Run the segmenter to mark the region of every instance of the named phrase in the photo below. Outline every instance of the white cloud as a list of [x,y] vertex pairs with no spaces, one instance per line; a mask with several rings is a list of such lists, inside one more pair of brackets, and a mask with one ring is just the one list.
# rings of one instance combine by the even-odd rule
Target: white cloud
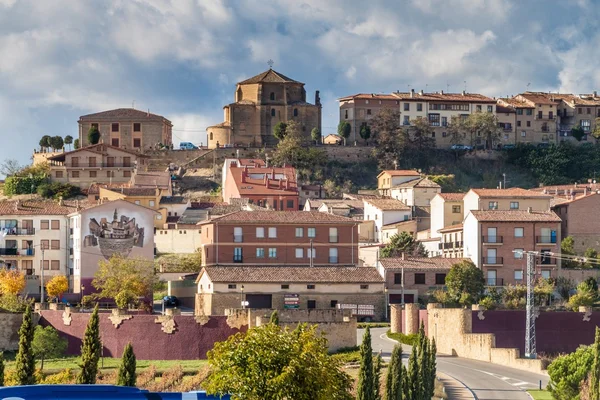
[[184,113],[182,114],[171,114],[169,118],[173,124],[173,142],[177,145],[179,141],[188,141],[198,145],[202,144],[207,145],[206,127],[222,122],[215,116],[209,116],[193,113]]

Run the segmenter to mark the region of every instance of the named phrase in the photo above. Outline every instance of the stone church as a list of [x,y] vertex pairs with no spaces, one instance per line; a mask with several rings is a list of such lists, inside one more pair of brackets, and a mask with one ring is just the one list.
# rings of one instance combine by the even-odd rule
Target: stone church
[[311,130],[316,127],[321,131],[321,105],[318,90],[315,94],[315,104],[307,103],[304,83],[291,79],[272,69],[236,84],[235,102],[224,106],[224,123],[207,127],[208,144],[209,148],[222,147],[226,145],[255,147],[275,145],[278,141],[273,135],[273,127],[279,122],[295,121],[299,124],[301,132],[310,137]]

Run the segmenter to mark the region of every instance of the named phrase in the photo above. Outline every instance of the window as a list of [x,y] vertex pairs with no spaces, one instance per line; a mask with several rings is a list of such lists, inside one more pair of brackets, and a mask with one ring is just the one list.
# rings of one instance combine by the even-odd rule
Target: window
[[[447,117],[441,117],[441,126],[446,127],[447,125]],[[445,136],[444,134],[443,136]]]
[[541,273],[542,278],[545,279],[549,279],[551,277],[550,270],[542,270]]
[[513,254],[515,259],[523,259],[523,253],[524,249],[514,249]]
[[307,228],[307,237],[311,238],[315,238],[316,236],[316,228]]
[[98,166],[96,164],[96,157],[89,157],[88,159],[88,163],[89,167],[94,167]]
[[313,260],[316,256],[316,250],[314,247],[311,251],[311,249],[307,249],[307,257],[309,258],[313,258]]
[[277,238],[277,228],[275,227],[269,227],[268,230],[268,237],[271,238]]
[[581,120],[580,123],[581,127],[585,132],[589,132],[591,127],[591,120]]
[[92,178],[96,178],[97,176],[97,171],[89,171],[89,177]]
[[[526,109],[526,115],[530,115],[529,116],[533,115],[533,109]],[[522,112],[521,113],[522,115]]]
[[365,104],[369,104],[369,100],[365,100]]
[[275,248],[269,248],[269,258],[276,258],[277,256],[277,249]]
[[281,287],[281,289],[289,289],[289,284],[282,284]]
[[234,233],[233,231],[234,237],[234,242],[240,243],[243,242],[243,234],[242,227],[234,227]]
[[57,178],[63,178],[63,171],[56,171],[55,176]]
[[410,111],[410,103],[404,103],[404,111]]
[[54,230],[59,230],[60,228],[60,220],[52,220],[51,223],[51,229]]
[[276,93],[272,92],[270,94],[270,100],[275,100],[275,94]]
[[271,109],[271,116],[274,117],[275,117],[275,109]]
[[49,260],[44,260],[43,263],[40,259],[40,266],[45,270],[49,270],[49,266],[50,264]]
[[289,209],[293,209],[294,207],[294,201],[292,200],[287,200],[287,208]]
[[299,227],[298,227],[296,228],[295,229],[295,237],[299,238],[303,237],[303,228]]
[[416,284],[425,284],[425,273],[415,273],[414,277],[415,283]]
[[140,148],[141,146],[141,139],[137,138],[134,138],[133,141],[133,147],[136,148]]
[[477,112],[481,112],[482,110],[482,106],[480,105],[476,105],[476,110]]
[[119,147],[119,139],[117,138],[112,138],[111,141],[111,145],[115,147]]
[[264,258],[265,255],[264,248],[257,248],[256,251],[256,258]]
[[316,309],[316,300],[307,300],[307,309]]
[[369,288],[369,285],[367,284],[361,284],[360,287],[361,290],[364,290]]
[[586,111],[587,114],[591,114],[591,108],[587,108]]
[[410,125],[410,120],[409,116],[404,115],[406,116],[402,117],[404,118],[403,121],[403,125]]
[[333,308],[337,307],[338,301],[336,300],[331,300],[330,303],[330,307]]
[[236,289],[237,287],[237,285],[235,284],[229,284],[228,287],[228,289]]
[[459,205],[453,205],[452,208],[452,213],[461,213],[461,206]]
[[513,210],[518,210],[519,208],[519,202],[517,201],[511,201],[510,204],[510,209]]
[[516,112],[517,115],[523,115],[523,109],[517,109]]
[[314,290],[315,289],[315,285],[313,284],[308,284],[307,286],[307,290],[308,289]]
[[394,284],[401,284],[402,282],[402,273],[394,273]]
[[371,109],[367,109],[367,115],[371,115]]
[[531,121],[526,121],[526,125],[527,127],[531,127]]
[[72,171],[72,178],[79,178],[79,171]]
[[435,281],[436,285],[445,285],[446,274],[442,273],[436,273],[435,277]]
[[213,138],[213,132],[210,132],[209,136],[209,140],[211,140],[212,142]]
[[50,249],[49,248],[49,240],[42,240],[41,239],[40,244],[41,249],[46,250]]
[[329,251],[329,263],[338,263],[338,249],[336,248],[330,248]]
[[99,127],[98,123],[93,123],[92,122],[91,127],[96,129],[96,131]]
[[52,260],[50,265],[50,269],[55,271],[60,270],[60,261],[58,260]]
[[521,127],[521,121],[517,121],[517,127]]
[[488,209],[491,210],[497,210],[498,208],[498,202],[496,201],[490,201],[489,204]]
[[296,108],[294,108],[293,112],[293,116],[296,117],[298,116],[298,109]]
[[447,132],[443,131],[445,132],[442,132],[442,137],[446,137],[447,136]]
[[233,262],[235,262],[239,263],[243,261],[242,252],[242,248],[238,247],[237,247],[235,248],[234,249]]
[[523,270],[515,270],[514,273],[514,278],[516,281],[520,281],[523,280]]
[[429,122],[431,126],[440,126],[440,114],[429,114]]
[[489,105],[487,107],[487,112],[489,113],[493,112],[493,106]]
[[304,254],[302,253],[304,253],[302,248],[298,248],[296,249],[295,250],[295,257],[298,258],[303,258]]
[[114,132],[119,132],[119,123],[112,123],[111,126],[111,131]]
[[516,227],[518,228],[514,228],[514,237],[516,238],[520,238],[524,237],[524,228],[520,227]]
[[154,200],[150,200],[149,202],[149,206],[152,207],[156,206],[155,205],[155,201]]
[[43,230],[48,230],[49,228],[49,220],[41,220],[40,225],[40,229]]
[[51,240],[51,245],[50,249],[53,250],[60,250],[60,241],[58,240]]
[[526,131],[521,131],[521,137],[526,137]]
[[134,123],[133,126],[133,131],[136,132],[141,132],[141,123]]
[[422,108],[422,103],[417,103],[417,111],[422,111],[423,107]]
[[137,205],[140,205],[140,203],[141,205],[140,200],[136,200],[133,202]]
[[550,111],[548,116],[550,120],[555,119],[553,117],[553,113],[554,112]]
[[256,230],[256,237],[259,238],[264,238],[265,236],[265,234],[264,227],[257,227]]
[[338,230],[336,227],[333,227],[329,228],[329,242],[332,243],[337,243],[338,241]]

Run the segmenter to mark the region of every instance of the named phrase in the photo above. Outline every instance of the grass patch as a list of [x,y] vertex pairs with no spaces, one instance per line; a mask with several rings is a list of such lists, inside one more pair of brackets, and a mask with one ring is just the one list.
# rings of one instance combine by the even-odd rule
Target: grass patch
[[351,347],[344,347],[339,349],[330,356],[340,361],[344,364],[360,362],[360,346],[353,346]]
[[408,334],[408,335],[401,333],[392,333],[389,329],[387,332],[387,336],[391,339],[395,340],[403,344],[406,344],[412,346],[417,342],[418,338],[418,334]]
[[390,327],[390,323],[380,322],[362,322],[357,324],[358,329],[365,329],[366,327],[373,328],[383,328],[387,327],[388,328]]
[[545,390],[528,390],[527,392],[532,396],[534,400],[552,400],[552,396],[551,393]]

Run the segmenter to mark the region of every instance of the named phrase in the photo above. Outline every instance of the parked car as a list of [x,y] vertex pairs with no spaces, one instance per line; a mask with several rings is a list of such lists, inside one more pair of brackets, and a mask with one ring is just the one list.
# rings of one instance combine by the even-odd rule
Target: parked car
[[455,144],[451,146],[451,150],[472,150],[473,148],[472,146],[460,144]]
[[199,148],[190,142],[180,142],[180,150],[194,150]]
[[550,143],[546,142],[541,142],[543,143],[538,143],[537,146],[539,148],[548,148],[550,147]]
[[515,144],[506,144],[502,146],[501,150],[509,150],[514,149],[516,148]]
[[179,305],[179,301],[177,297],[175,296],[164,296],[163,298],[163,302],[166,308],[167,307],[178,307]]

